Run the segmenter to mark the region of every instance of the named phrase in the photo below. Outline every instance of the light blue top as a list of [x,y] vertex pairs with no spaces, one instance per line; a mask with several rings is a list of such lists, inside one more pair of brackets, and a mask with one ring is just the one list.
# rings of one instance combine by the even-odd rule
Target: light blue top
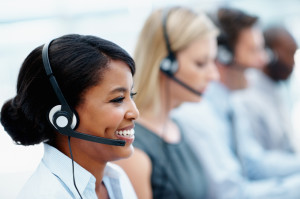
[[[22,189],[18,196],[19,199],[67,199],[80,198],[75,188],[73,183],[72,166],[71,159],[55,148],[47,144],[44,144],[44,155],[38,167]],[[132,186],[125,172],[118,166],[108,162],[104,172],[103,181],[107,189],[108,193],[110,199],[124,199],[131,198],[135,199],[137,198]],[[74,166],[76,185],[81,195],[85,199],[98,199],[95,190],[95,186],[96,180],[94,176],[74,161]]]
[[[235,137],[232,133],[232,128],[229,115],[233,106],[231,103],[231,93],[220,83],[214,82],[209,87],[203,99],[200,103],[185,103],[172,112],[172,116],[180,123],[191,146],[196,152],[198,158],[202,161],[207,177],[209,193],[209,199],[293,199],[300,198],[300,174],[282,178],[271,177],[263,180],[249,180],[241,165],[240,156],[236,149]],[[256,145],[252,146],[247,146],[250,151],[255,149]],[[279,159],[277,164],[284,164]],[[260,170],[260,168],[256,167],[251,169]],[[272,170],[272,167],[268,169]]]
[[251,179],[262,179],[272,177],[280,177],[300,173],[300,156],[294,152],[293,146],[291,142],[292,134],[291,122],[289,117],[287,105],[284,100],[286,96],[284,96],[282,88],[279,82],[275,82],[258,70],[251,70],[250,86],[246,89],[233,93],[231,98],[235,113],[235,128],[238,135],[239,152],[245,167],[246,175]]

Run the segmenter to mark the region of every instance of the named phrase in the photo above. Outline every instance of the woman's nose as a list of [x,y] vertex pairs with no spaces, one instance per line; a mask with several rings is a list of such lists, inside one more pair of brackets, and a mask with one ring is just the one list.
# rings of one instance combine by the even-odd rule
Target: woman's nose
[[132,100],[131,100],[129,109],[128,110],[126,114],[126,118],[132,120],[136,120],[139,116],[139,111],[136,106],[135,102]]

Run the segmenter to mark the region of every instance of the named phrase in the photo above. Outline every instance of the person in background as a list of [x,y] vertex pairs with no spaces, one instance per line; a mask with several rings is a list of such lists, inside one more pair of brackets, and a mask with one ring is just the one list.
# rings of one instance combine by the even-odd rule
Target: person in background
[[298,49],[298,45],[291,33],[282,25],[274,25],[269,27],[264,30],[264,37],[266,46],[269,51],[270,58],[269,59],[269,63],[263,69],[264,74],[268,77],[275,82],[279,82],[284,81],[289,79],[294,69],[295,61],[294,57],[297,49]]
[[1,123],[6,131],[17,144],[25,146],[44,143],[44,155],[39,165],[19,194],[19,198],[54,198],[68,199],[75,198],[115,198],[137,198],[134,190],[128,178],[122,169],[116,165],[108,162],[128,157],[133,153],[134,123],[139,113],[132,98],[133,94],[133,76],[135,72],[135,65],[133,60],[126,51],[114,43],[94,36],[71,34],[59,37],[44,45],[37,47],[26,57],[19,72],[16,96],[5,103],[1,111]]
[[[202,163],[208,180],[208,185],[209,199],[280,199],[284,198],[295,199],[300,197],[300,193],[298,187],[300,182],[299,177],[291,176],[285,176],[285,178],[270,177],[261,179],[253,179],[246,167],[244,159],[248,153],[241,153],[241,148],[251,154],[255,151],[259,150],[255,144],[251,145],[253,139],[248,138],[248,143],[244,146],[240,140],[240,133],[237,126],[245,129],[249,128],[248,124],[244,125],[237,124],[236,118],[244,118],[248,115],[240,115],[240,102],[235,99],[235,95],[247,89],[249,85],[249,82],[246,75],[246,71],[251,68],[262,69],[267,63],[263,33],[258,23],[258,18],[238,9],[230,8],[224,8],[219,8],[212,18],[218,26],[220,30],[220,34],[218,38],[218,51],[216,63],[220,76],[220,81],[212,82],[204,94],[203,100],[199,103],[184,103],[172,112],[172,118],[177,120],[186,133],[186,138]],[[251,169],[259,172],[260,167],[252,167]]]
[[140,116],[136,124],[136,139],[134,143],[135,153],[127,160],[121,160],[117,162],[127,173],[139,198],[147,199],[154,198],[158,199],[167,198],[173,199],[180,198],[206,198],[206,185],[205,174],[199,161],[186,139],[185,132],[178,123],[169,116],[170,112],[184,102],[197,102],[201,100],[201,96],[211,80],[216,80],[218,75],[214,61],[217,49],[216,44],[217,29],[204,13],[198,13],[187,7],[172,7],[154,10],[147,19],[141,31],[135,51],[134,57],[137,67],[137,74],[135,78],[136,87],[139,94],[135,100],[140,112]]
[[[287,128],[286,132],[290,135],[291,148],[299,152],[300,148],[299,144],[297,143],[297,139],[292,139],[297,136],[295,131],[291,127],[292,125],[290,116],[292,115],[291,110],[294,105],[292,99],[293,95],[290,87],[294,83],[291,79],[294,70],[295,64],[295,60],[294,58],[298,45],[291,33],[282,25],[273,25],[265,30],[264,33],[267,49],[269,49],[270,55],[270,60],[269,64],[265,67],[263,71],[270,79],[275,84],[268,84],[276,87],[272,90],[275,92],[280,93],[278,97],[278,105],[273,105],[279,108],[275,108],[275,110],[279,110],[282,106],[280,115],[282,116],[285,121],[286,125],[280,128]],[[276,103],[276,98],[272,101]],[[272,91],[269,89],[270,93]]]
[[[241,104],[239,112],[243,112],[244,118],[240,117],[236,118],[236,127],[240,135],[241,152],[248,174],[251,179],[258,179],[276,177],[280,177],[288,175],[300,173],[300,155],[296,154],[292,141],[293,132],[289,109],[289,96],[285,82],[289,79],[294,67],[294,55],[297,49],[297,44],[291,34],[285,28],[273,26],[265,30],[264,34],[267,48],[270,56],[269,63],[263,68],[259,70],[248,70],[249,87],[241,93],[237,93],[235,97],[237,101]],[[248,150],[246,148],[254,145],[256,150]],[[246,123],[248,123],[248,128],[244,128]],[[250,137],[253,142],[248,142]]]

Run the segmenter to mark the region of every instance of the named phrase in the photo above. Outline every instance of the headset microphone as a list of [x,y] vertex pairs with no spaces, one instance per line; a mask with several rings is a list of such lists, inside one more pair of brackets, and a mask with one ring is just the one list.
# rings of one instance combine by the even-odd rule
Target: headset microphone
[[195,94],[199,96],[202,96],[202,93],[194,89],[193,88],[177,78],[176,78],[174,74],[177,72],[179,66],[174,53],[171,48],[167,32],[167,19],[170,12],[170,9],[165,9],[162,14],[163,16],[163,21],[162,19],[163,27],[163,33],[167,49],[168,53],[168,56],[163,59],[160,64],[160,70],[170,78],[188,90]]
[[169,75],[171,74],[164,71],[163,70],[161,71],[165,73],[163,74],[165,74],[170,78],[185,88],[195,94],[199,96],[202,96],[202,93],[194,89],[188,85],[177,78],[173,75]]
[[56,105],[58,106],[53,107],[49,113],[49,118],[50,122],[58,131],[60,133],[64,135],[73,137],[89,141],[105,144],[119,146],[123,146],[127,143],[123,140],[118,140],[99,137],[78,132],[74,130],[78,124],[79,121],[68,104],[60,88],[52,71],[49,59],[48,51],[50,45],[53,40],[43,46],[42,54],[43,64],[48,78],[61,105]]

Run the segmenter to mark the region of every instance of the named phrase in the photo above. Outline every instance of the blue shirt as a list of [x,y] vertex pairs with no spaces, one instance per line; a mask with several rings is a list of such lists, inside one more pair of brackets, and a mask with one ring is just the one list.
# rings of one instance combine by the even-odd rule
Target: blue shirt
[[[36,170],[19,193],[18,198],[23,199],[63,199],[80,198],[73,183],[72,166],[71,159],[67,156],[55,148],[47,144],[44,144],[44,155],[39,165]],[[107,189],[108,193],[110,199],[123,199],[131,198],[135,199],[137,198],[132,186],[125,172],[118,166],[111,163],[107,163],[104,173],[103,181]],[[74,161],[74,169],[76,185],[81,195],[84,199],[98,199],[95,189],[96,180],[94,176]]]
[[[172,112],[172,116],[178,121],[185,132],[186,138],[189,142],[191,147],[196,151],[197,156],[201,161],[204,167],[207,178],[208,184],[209,199],[296,199],[300,199],[300,175],[287,176],[284,178],[269,178],[262,180],[249,180],[245,174],[240,159],[239,155],[236,151],[236,145],[234,137],[232,133],[232,126],[229,115],[232,111],[232,107],[229,90],[220,83],[214,82],[209,87],[203,99],[200,103],[185,103]],[[248,149],[253,151],[253,148]],[[259,169],[258,167],[254,169]]]
[[246,89],[233,93],[231,97],[232,103],[234,104],[235,120],[235,128],[238,135],[239,152],[245,167],[247,175],[250,179],[261,179],[273,177],[282,177],[300,173],[300,156],[294,152],[290,139],[292,135],[291,121],[290,121],[281,91],[281,87],[278,83],[273,81],[261,72],[257,70],[251,70],[250,86]]

